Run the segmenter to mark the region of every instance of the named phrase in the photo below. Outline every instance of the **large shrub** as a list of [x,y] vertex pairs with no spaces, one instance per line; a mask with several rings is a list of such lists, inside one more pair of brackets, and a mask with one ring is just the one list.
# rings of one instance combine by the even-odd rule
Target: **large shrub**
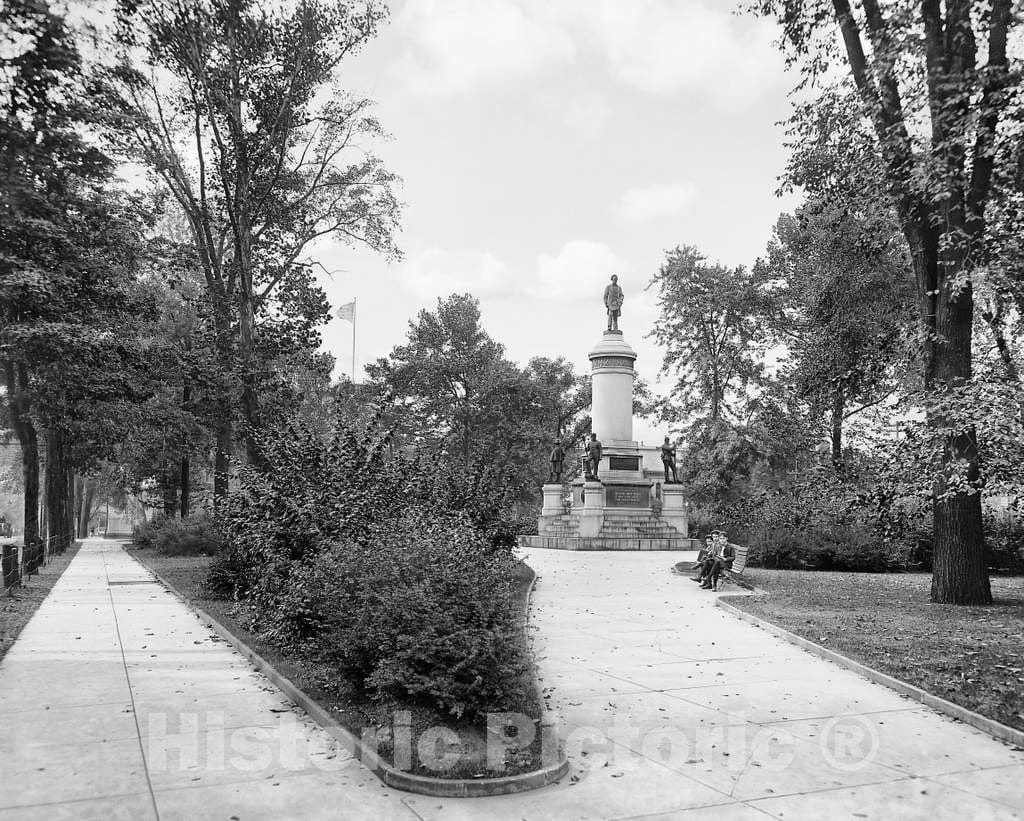
[[515,561],[508,552],[495,551],[464,515],[442,515],[422,510],[414,510],[377,528],[368,544],[349,541],[333,546],[301,573],[305,607],[317,620],[320,650],[343,672],[360,683],[373,695],[411,697],[457,715],[519,709],[525,699],[524,684],[529,665],[522,639],[512,588]]
[[418,506],[440,513],[464,513],[473,529],[485,537],[493,549],[512,549],[521,523],[513,514],[516,489],[497,468],[481,461],[466,467],[452,462],[444,453],[422,452],[409,455],[391,450],[388,432],[380,429],[378,414],[361,433],[340,424],[327,444],[316,434],[290,424],[260,440],[266,460],[262,468],[241,467],[235,489],[219,509],[219,524],[229,549],[214,572],[225,594],[275,598],[280,584],[286,581],[291,562],[311,558],[328,546],[347,539],[363,543],[377,524]]
[[326,446],[318,437],[290,426],[262,440],[265,466],[240,470],[234,491],[218,510],[225,548],[211,567],[208,584],[214,593],[248,601],[254,614],[253,629],[281,646],[326,659],[376,697],[395,696],[417,699],[458,715],[515,708],[522,696],[526,656],[509,590],[515,562],[511,552],[515,525],[502,508],[508,489],[499,473],[484,465],[453,469],[435,455],[414,457],[391,453],[386,435],[372,424],[361,434],[341,427]]
[[217,593],[253,600],[261,616],[273,614],[288,591],[292,569],[312,560],[327,546],[345,540],[365,541],[375,523],[393,516],[395,510],[408,503],[407,481],[400,458],[388,457],[386,437],[368,441],[341,427],[326,445],[316,434],[289,426],[260,440],[266,464],[261,468],[241,467],[235,488],[218,509],[218,521],[227,547],[212,567],[211,579]]
[[133,542],[136,546],[146,548],[153,547],[154,539],[156,535],[165,523],[168,517],[162,514],[156,514],[151,518],[135,526],[133,530]]
[[1024,530],[1011,519],[1003,515],[988,514],[985,518],[985,535],[988,558],[988,566],[995,571],[1016,574],[1024,574]]
[[824,465],[807,480],[782,488],[764,490],[737,502],[721,511],[721,522],[729,532],[732,541],[750,546],[749,564],[782,569],[795,569],[888,572],[906,569],[911,563],[911,543],[889,537],[876,517],[863,504],[863,484],[851,473],[840,476]]
[[219,533],[212,521],[205,514],[179,519],[162,515],[155,516],[135,529],[133,542],[140,547],[152,547],[162,554],[169,556],[183,556],[214,555],[218,550],[220,543]]
[[854,527],[840,525],[830,527],[797,529],[783,528],[759,530],[750,545],[749,563],[769,568],[869,572],[888,572],[905,569],[909,560],[908,550],[902,545],[883,541],[873,529],[863,526]]
[[518,535],[528,532],[525,528],[536,527],[536,518],[520,515],[516,499],[521,493],[510,477],[493,464],[479,460],[466,467],[446,459],[443,454],[433,454],[428,458],[417,458],[415,471],[419,479],[412,493],[415,501],[437,510],[458,512],[468,517],[471,526],[486,539],[493,550],[511,550],[517,543]]

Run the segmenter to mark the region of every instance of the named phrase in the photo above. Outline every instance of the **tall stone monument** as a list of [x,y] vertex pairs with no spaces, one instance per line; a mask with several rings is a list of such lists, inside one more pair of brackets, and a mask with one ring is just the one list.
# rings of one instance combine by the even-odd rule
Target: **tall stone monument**
[[637,355],[617,326],[623,303],[623,293],[614,275],[603,296],[609,322],[601,338],[590,351],[592,395],[592,435],[586,455],[600,451],[596,473],[585,458],[584,475],[571,481],[571,500],[565,500],[563,484],[551,483],[543,485],[544,500],[536,536],[520,536],[520,544],[526,546],[583,550],[696,550],[696,541],[688,538],[688,520],[682,485],[663,482],[659,447],[643,448],[633,437],[633,390]]

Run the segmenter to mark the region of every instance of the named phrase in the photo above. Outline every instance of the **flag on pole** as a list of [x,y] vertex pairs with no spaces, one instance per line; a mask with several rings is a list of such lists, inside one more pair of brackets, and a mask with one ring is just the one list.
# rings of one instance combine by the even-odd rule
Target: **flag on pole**
[[348,321],[352,323],[352,365],[351,376],[353,384],[355,384],[356,344],[356,301],[354,301],[339,306],[336,312],[336,316],[340,319]]
[[356,303],[353,301],[339,306],[336,312],[336,316],[340,319],[349,321],[354,323],[355,319],[355,311]]

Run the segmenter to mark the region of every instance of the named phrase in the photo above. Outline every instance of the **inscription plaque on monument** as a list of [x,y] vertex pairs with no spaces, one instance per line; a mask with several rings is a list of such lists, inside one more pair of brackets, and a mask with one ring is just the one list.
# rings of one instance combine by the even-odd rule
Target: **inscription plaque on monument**
[[634,471],[639,470],[640,456],[609,456],[609,469],[613,470]]
[[626,507],[645,508],[650,507],[650,486],[617,485],[605,484],[606,506],[611,507]]

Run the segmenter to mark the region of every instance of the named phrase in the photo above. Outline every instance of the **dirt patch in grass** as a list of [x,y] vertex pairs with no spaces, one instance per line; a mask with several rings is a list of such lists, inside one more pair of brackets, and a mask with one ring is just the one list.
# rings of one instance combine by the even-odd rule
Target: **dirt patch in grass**
[[730,599],[735,606],[851,658],[1016,729],[1024,730],[1024,577],[993,577],[992,584],[994,603],[990,606],[935,605],[929,601],[931,577],[925,574],[878,574],[751,569],[744,574],[748,581],[768,591],[771,595]]
[[[152,548],[130,548],[130,553],[163,578],[191,602],[206,611],[252,648],[279,672],[307,694],[357,737],[362,737],[365,729],[376,730],[379,755],[390,763],[414,774],[448,778],[498,777],[528,772],[544,766],[539,722],[542,711],[532,681],[528,682],[529,698],[519,711],[529,717],[536,729],[534,742],[521,750],[509,744],[503,768],[487,768],[487,735],[485,727],[473,722],[459,720],[421,705],[397,702],[383,703],[368,699],[354,683],[347,680],[329,665],[277,647],[250,630],[255,614],[247,604],[211,598],[203,585],[212,558],[203,556],[164,556]],[[436,752],[450,755],[455,763],[444,772],[424,764],[419,755],[419,738],[426,730],[435,727],[445,727],[455,731],[459,742],[450,745],[439,743]],[[392,729],[396,723],[396,715],[407,715],[411,736],[411,761],[400,761],[396,765]],[[517,607],[525,609],[534,574],[528,566],[520,564],[514,582]]]
[[80,545],[76,542],[63,554],[56,556],[36,575],[26,576],[24,586],[15,587],[10,593],[0,593],[0,659],[2,659],[21,631],[37,610],[77,553]]

